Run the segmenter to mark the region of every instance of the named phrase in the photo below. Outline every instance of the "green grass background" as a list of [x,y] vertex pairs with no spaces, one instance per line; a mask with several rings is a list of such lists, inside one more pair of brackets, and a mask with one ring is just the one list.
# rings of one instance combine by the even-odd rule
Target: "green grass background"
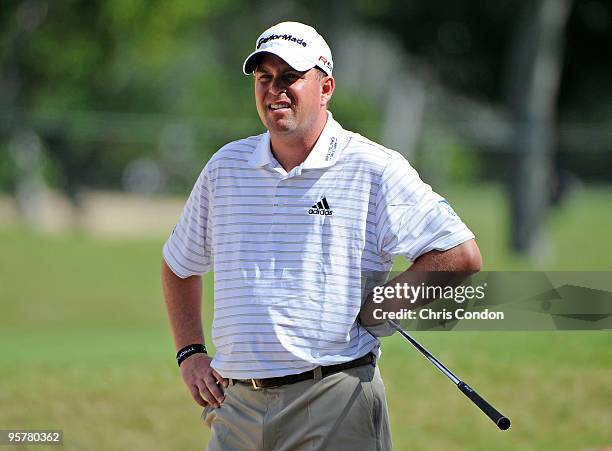
[[[79,234],[47,236],[16,228],[0,229],[0,428],[56,428],[64,430],[64,450],[203,450],[209,433],[200,420],[200,409],[191,399],[182,382],[173,357],[174,351],[158,280],[162,240],[102,240]],[[395,450],[592,450],[612,446],[612,334],[605,332],[421,332],[414,335],[453,370],[514,421],[510,430],[501,432],[441,374],[397,336],[384,339],[380,365],[387,390]],[[456,188],[444,193],[478,237],[487,269],[612,270],[612,190],[595,187],[577,193],[562,210],[552,212],[547,224],[547,238],[535,263],[510,255],[506,246],[508,223],[503,192],[492,187]],[[211,275],[205,276],[204,322],[210,344]],[[43,449],[20,446],[13,449]]]

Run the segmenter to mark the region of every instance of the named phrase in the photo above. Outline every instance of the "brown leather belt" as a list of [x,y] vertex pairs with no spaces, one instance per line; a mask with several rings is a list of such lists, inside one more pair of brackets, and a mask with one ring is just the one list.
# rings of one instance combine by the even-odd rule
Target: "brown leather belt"
[[301,381],[312,379],[320,379],[332,374],[340,372],[348,369],[370,364],[376,367],[376,358],[371,352],[362,357],[348,362],[326,366],[320,366],[312,370],[301,373],[284,376],[261,379],[232,379],[236,382],[252,385],[255,389],[277,387],[283,385],[292,384]]

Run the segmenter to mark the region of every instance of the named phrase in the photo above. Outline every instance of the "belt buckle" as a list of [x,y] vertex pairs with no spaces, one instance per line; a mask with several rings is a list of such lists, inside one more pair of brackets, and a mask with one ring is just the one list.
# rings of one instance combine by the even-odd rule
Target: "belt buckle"
[[250,380],[251,380],[252,385],[255,390],[259,390],[263,387],[259,387],[256,383],[256,380],[251,378]]

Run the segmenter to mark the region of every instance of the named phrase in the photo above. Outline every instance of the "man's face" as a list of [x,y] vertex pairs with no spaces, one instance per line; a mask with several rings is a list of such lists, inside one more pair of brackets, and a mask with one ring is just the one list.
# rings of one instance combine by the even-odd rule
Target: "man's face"
[[264,54],[255,72],[255,95],[257,110],[262,122],[271,133],[283,134],[302,133],[306,132],[322,114],[326,114],[326,104],[333,91],[333,81],[330,93],[326,93],[325,81],[326,77],[317,77],[317,69],[313,68],[305,72],[296,71],[283,60],[273,54]]

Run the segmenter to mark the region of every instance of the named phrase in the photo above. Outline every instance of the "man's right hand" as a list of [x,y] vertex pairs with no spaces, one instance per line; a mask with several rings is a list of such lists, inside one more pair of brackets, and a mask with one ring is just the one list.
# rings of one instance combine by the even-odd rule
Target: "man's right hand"
[[180,368],[183,379],[189,390],[193,398],[200,406],[205,407],[209,405],[218,409],[225,399],[223,392],[225,388],[229,385],[229,380],[223,377],[213,369],[210,365],[212,358],[202,353],[191,355],[181,363]]

